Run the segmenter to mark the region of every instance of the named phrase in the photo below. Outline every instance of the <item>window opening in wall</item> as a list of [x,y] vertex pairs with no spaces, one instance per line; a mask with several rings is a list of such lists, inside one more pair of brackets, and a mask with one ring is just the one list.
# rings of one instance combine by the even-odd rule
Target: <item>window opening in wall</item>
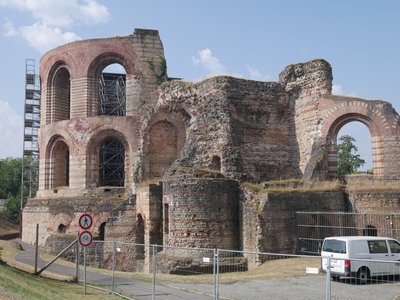
[[[361,159],[365,160],[365,164],[361,166],[354,171],[357,173],[373,173],[372,160],[372,151],[371,134],[367,126],[362,123],[358,121],[353,121],[343,126],[339,131],[337,137],[337,145],[341,144],[340,138],[345,135],[349,136],[355,140],[351,143],[358,149],[353,149],[352,154],[354,155],[358,155]],[[340,167],[339,162],[338,160],[338,167]],[[352,160],[349,161],[351,164]]]
[[367,225],[369,226],[365,226],[367,227],[363,229],[363,236],[377,236],[377,231],[376,227],[375,227],[371,225]]
[[169,204],[164,204],[164,234],[167,235],[169,234]]
[[122,65],[118,64],[111,64],[103,70],[100,78],[99,85],[100,114],[100,115],[117,116],[124,116],[126,113],[126,74],[125,70]]
[[60,224],[58,227],[58,228],[57,232],[60,233],[66,233],[66,226],[64,224]]
[[54,107],[52,122],[54,122],[62,120],[66,120],[70,118],[70,72],[65,68],[63,67],[56,71],[53,84],[53,98],[52,100]]
[[212,159],[211,164],[211,168],[216,171],[221,172],[221,160],[219,156],[213,156]]
[[143,218],[142,218],[141,214],[138,214],[137,216],[136,231],[136,243],[140,245],[137,245],[137,259],[144,259],[145,249],[144,250],[145,236],[145,226]]
[[124,164],[125,158],[125,149],[123,145],[119,140],[115,139],[108,140],[100,146],[100,182],[101,186],[113,186],[122,187],[124,186],[125,172],[125,168]]
[[54,159],[52,174],[53,172],[53,179],[52,186],[53,188],[58,187],[65,186],[69,186],[69,151],[68,147],[65,142],[60,141],[55,148],[54,152],[53,161]]
[[104,241],[105,237],[105,230],[106,222],[105,222],[101,223],[101,224],[99,228],[99,239],[100,241]]

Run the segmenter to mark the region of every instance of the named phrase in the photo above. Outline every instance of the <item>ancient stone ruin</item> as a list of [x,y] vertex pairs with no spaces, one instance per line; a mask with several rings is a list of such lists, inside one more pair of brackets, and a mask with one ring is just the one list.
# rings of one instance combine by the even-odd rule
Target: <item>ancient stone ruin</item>
[[[98,239],[173,246],[292,252],[296,252],[296,235],[293,228],[293,213],[298,210],[337,211],[362,210],[399,210],[399,194],[377,196],[368,203],[366,195],[342,191],[291,193],[259,193],[245,184],[287,179],[320,180],[337,176],[337,135],[342,126],[351,121],[360,121],[370,129],[372,143],[374,180],[398,179],[400,174],[400,131],[399,116],[389,102],[332,95],[332,69],[328,62],[321,59],[287,66],[280,75],[278,82],[263,82],[220,76],[193,83],[169,78],[162,43],[156,30],[136,29],[130,36],[78,41],[51,50],[42,57],[40,65],[42,98],[41,106],[39,190],[36,197],[29,200],[23,212],[23,241],[34,243],[36,222],[41,224],[40,244],[44,245],[58,233],[75,235],[79,231],[78,217],[87,211],[94,216],[94,233]],[[115,74],[102,74],[103,68],[115,63],[122,65],[127,74],[115,81],[123,98],[101,101],[105,80],[118,78]]]

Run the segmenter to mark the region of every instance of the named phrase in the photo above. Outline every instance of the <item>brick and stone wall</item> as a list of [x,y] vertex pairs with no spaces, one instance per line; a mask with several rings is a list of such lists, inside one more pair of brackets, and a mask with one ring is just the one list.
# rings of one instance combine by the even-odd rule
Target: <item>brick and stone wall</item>
[[[178,175],[172,176],[164,182],[163,191],[164,219],[164,245],[174,247],[190,247],[213,248],[238,249],[239,244],[238,187],[237,181],[223,178],[214,178],[194,177],[193,173],[189,175]],[[178,252],[183,250],[176,249]]]
[[[242,183],[295,178],[310,179],[323,179],[337,175],[337,133],[347,122],[360,121],[371,131],[374,176],[382,178],[396,178],[400,176],[400,117],[388,102],[332,95],[332,69],[328,62],[321,59],[287,66],[280,75],[278,82],[260,82],[224,76],[213,77],[196,83],[168,79],[163,47],[157,30],[136,29],[131,36],[78,41],[55,48],[44,55],[40,63],[42,96],[40,137],[39,190],[35,199],[30,199],[23,213],[23,241],[34,242],[35,222],[41,222],[41,245],[63,225],[67,234],[78,233],[78,216],[84,212],[91,212],[95,218],[95,234],[105,222],[105,239],[140,243],[162,243],[168,246],[203,247],[286,252],[295,252],[294,212],[298,210],[341,211],[348,208],[342,192],[314,193],[265,194],[238,187]],[[113,63],[121,64],[126,72],[126,114],[122,116],[99,116],[99,82],[102,69]],[[101,179],[101,147],[110,140],[116,140],[123,149],[121,156],[123,179],[119,186],[107,186]],[[397,209],[396,194],[384,193],[380,196],[350,192],[349,198],[356,209],[384,210]],[[145,260],[150,257],[144,248],[134,248],[131,257],[119,257],[120,261]],[[110,259],[110,248],[106,245],[103,251],[106,266]],[[128,264],[123,268],[139,268]]]
[[273,193],[257,192],[243,186],[241,195],[242,201],[241,209],[243,250],[250,251],[280,253],[296,253],[297,249],[298,228],[296,226],[296,220],[295,215],[296,211],[345,211],[347,208],[346,200],[342,191],[325,192],[305,192]]

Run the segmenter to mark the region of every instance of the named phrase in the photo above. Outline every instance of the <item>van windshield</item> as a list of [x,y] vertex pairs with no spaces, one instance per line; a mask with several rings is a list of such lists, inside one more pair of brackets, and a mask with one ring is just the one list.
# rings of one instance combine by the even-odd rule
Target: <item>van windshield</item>
[[325,240],[324,242],[322,251],[329,252],[345,254],[346,252],[346,243],[345,241],[335,240]]

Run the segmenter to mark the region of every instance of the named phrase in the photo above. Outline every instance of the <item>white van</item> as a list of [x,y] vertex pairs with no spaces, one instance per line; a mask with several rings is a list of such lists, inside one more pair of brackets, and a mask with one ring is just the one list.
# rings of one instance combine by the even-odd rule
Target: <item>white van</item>
[[[388,275],[396,275],[400,274],[400,263],[393,263],[400,260],[400,242],[394,239],[385,237],[359,236],[345,236],[341,237],[333,237],[325,238],[322,246],[321,253],[322,260],[321,265],[323,273],[327,271],[327,258],[330,257],[331,269],[331,278],[348,277],[352,277],[357,279],[362,284],[366,283],[370,277]],[[377,260],[381,262],[372,261],[370,260]],[[382,261],[392,261],[387,263]]]

